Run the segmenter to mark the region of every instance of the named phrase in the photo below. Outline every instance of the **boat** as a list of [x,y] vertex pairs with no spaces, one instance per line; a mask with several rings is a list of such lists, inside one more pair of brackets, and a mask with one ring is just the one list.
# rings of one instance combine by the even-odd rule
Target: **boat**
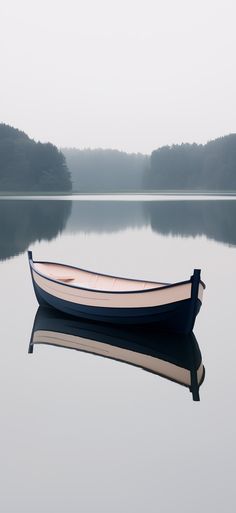
[[120,324],[156,324],[162,329],[183,333],[190,333],[193,328],[196,316],[200,310],[205,284],[201,281],[199,269],[195,269],[189,280],[171,284],[165,283],[130,279],[96,273],[67,265],[50,262],[33,260],[32,252],[28,250],[28,256],[32,279],[36,297],[40,305],[49,305],[69,315],[80,316],[90,320]]
[[44,307],[40,306],[36,314],[29,345],[29,353],[33,353],[34,347],[42,344],[75,350],[114,360],[138,367],[144,370],[172,381],[189,389],[195,402],[200,400],[199,389],[204,379],[205,371],[199,346],[193,332],[186,335],[158,331],[155,326],[149,325],[140,327],[136,326],[123,326],[108,324],[80,319],[61,313],[50,307]]

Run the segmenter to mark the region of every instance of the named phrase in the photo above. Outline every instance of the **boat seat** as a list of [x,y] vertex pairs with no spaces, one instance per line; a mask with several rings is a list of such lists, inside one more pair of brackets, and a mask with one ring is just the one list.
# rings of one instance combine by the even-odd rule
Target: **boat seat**
[[49,274],[48,272],[48,276],[53,279],[55,279],[59,281],[67,282],[74,281],[74,277],[62,276],[56,275],[51,273]]

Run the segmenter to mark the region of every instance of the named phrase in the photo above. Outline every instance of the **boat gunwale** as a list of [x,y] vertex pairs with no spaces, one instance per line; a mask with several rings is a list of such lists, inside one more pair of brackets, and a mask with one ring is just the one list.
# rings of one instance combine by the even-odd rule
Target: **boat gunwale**
[[[144,290],[118,291],[106,290],[102,290],[91,288],[84,287],[67,283],[62,281],[51,278],[47,275],[37,270],[34,266],[34,264],[48,264],[57,265],[74,269],[96,275],[103,276],[111,278],[123,279],[127,281],[137,281],[143,283],[148,280],[142,280],[131,278],[132,279],[117,276],[100,273],[93,271],[89,271],[84,269],[69,265],[55,262],[41,261],[34,261],[32,257],[29,257],[29,262],[31,267],[36,273],[49,281],[72,288],[92,292],[98,293],[113,294],[135,294],[155,292],[161,290],[168,288],[174,287],[191,283],[191,279],[178,282],[171,284],[165,284],[162,282],[157,282],[155,283],[160,283],[164,286]],[[200,280],[200,282],[205,290],[206,287],[205,283]],[[155,282],[150,282],[154,284]]]

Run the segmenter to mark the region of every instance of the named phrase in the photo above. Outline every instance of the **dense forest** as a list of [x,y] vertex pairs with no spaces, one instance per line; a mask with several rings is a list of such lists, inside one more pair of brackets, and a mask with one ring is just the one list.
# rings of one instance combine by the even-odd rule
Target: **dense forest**
[[86,192],[90,193],[97,192],[119,192],[138,191],[142,190],[144,174],[150,158],[141,154],[128,154],[124,152],[116,150],[112,150],[94,149],[96,150],[86,149],[83,150],[66,148],[61,150],[66,158],[67,164],[71,174],[73,186],[73,191]]
[[188,190],[211,191],[236,191],[236,134],[232,134],[209,142],[205,145],[189,144],[166,146],[152,152],[148,171],[144,175],[144,180],[143,185],[144,189],[167,190]]
[[53,145],[49,143],[43,144],[30,139],[25,133],[14,128],[4,124],[0,124],[0,191],[31,192],[48,192],[53,191],[58,192],[71,190],[71,183],[70,174],[67,167],[64,155]]
[[74,191],[87,192],[113,192],[134,191],[132,192],[170,190],[217,191],[236,191],[236,134],[233,134],[211,141],[204,145],[188,144],[165,146],[152,152],[151,157],[140,154],[129,154],[114,150],[94,150],[62,149],[71,173]]
[[0,124],[0,192],[68,192],[95,193],[124,192],[179,191],[220,192],[236,191],[236,133],[209,142],[205,145],[187,144],[165,146],[153,151],[151,156],[139,154],[130,154],[117,150],[64,148],[60,151],[50,143],[42,144],[31,139],[23,132],[4,124]]

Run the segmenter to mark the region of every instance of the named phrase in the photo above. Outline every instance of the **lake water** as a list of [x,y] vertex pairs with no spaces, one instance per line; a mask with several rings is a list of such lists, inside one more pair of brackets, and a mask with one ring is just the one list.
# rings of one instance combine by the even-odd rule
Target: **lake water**
[[[235,447],[236,422],[235,407],[236,375],[235,370],[236,352],[234,319],[236,312],[236,200],[180,199],[160,198],[154,201],[129,201],[128,197],[124,200],[28,200],[0,199],[0,269],[1,297],[0,347],[1,413],[0,465],[1,478],[0,511],[4,513],[138,513],[159,511],[163,513],[235,512]],[[44,345],[36,346],[32,355],[27,352],[37,307],[28,267],[26,252],[29,247],[36,259],[63,262],[103,273],[165,282],[180,281],[190,278],[193,268],[202,268],[202,278],[207,285],[202,309],[196,321],[194,332],[201,350],[206,376],[200,390],[201,402],[194,402],[187,388],[136,367],[90,354]]]

